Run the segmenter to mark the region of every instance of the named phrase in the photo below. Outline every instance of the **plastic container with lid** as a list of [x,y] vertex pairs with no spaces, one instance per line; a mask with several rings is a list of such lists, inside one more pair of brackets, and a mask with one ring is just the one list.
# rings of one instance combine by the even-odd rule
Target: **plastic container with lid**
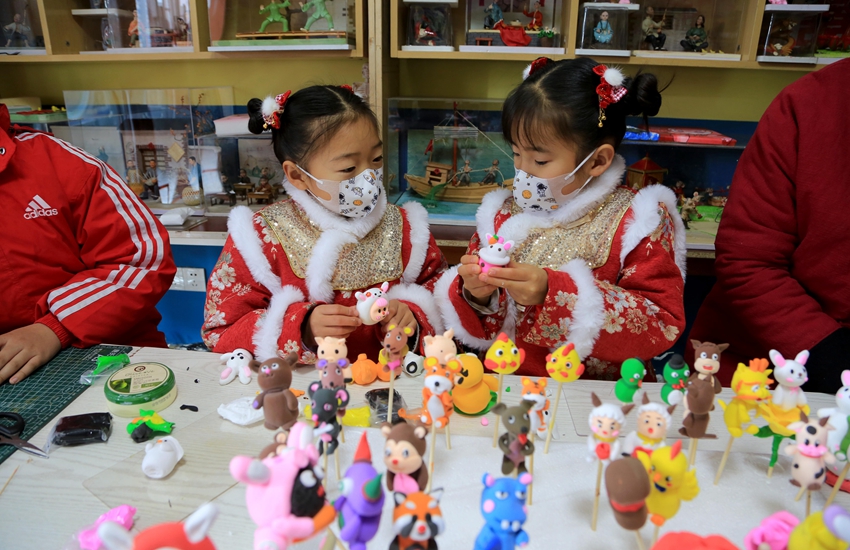
[[104,391],[108,404],[109,411],[117,416],[131,418],[138,416],[140,409],[151,410],[158,412],[163,410],[173,403],[177,395],[177,388],[174,373],[165,365],[153,362],[141,362],[128,365],[113,373],[108,379],[104,387]]

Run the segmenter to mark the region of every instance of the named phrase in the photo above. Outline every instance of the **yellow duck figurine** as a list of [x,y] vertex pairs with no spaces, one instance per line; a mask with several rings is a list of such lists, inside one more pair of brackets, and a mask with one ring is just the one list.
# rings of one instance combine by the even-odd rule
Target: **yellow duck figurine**
[[525,357],[525,351],[517,348],[513,341],[504,332],[499,334],[497,338],[485,354],[484,366],[498,374],[511,375],[519,368]]
[[476,415],[485,411],[491,400],[491,392],[498,392],[498,379],[491,375],[485,375],[483,363],[473,354],[461,354],[455,357],[460,361],[462,367],[460,373],[455,378],[452,393],[455,408],[461,413],[469,415]]
[[688,457],[681,450],[682,440],[677,440],[673,445],[655,450],[650,454],[643,450],[637,450],[637,457],[643,464],[649,475],[651,486],[651,491],[646,503],[653,524],[661,526],[678,512],[682,500],[689,501],[695,498],[699,492],[699,487],[695,471],[689,469]]
[[847,526],[850,521],[850,514],[840,506],[834,505],[823,511],[814,512],[806,518],[792,531],[787,545],[788,550],[846,550],[848,546],[848,539],[850,539],[850,530]]
[[771,395],[768,387],[773,381],[770,377],[772,370],[767,368],[769,364],[767,359],[754,359],[749,362],[749,366],[739,363],[731,381],[731,387],[735,395],[728,405],[722,400],[717,399],[724,412],[724,421],[732,438],[741,437],[745,431],[753,435],[758,432],[758,427],[751,423],[751,413],[757,411],[760,403],[769,402]]

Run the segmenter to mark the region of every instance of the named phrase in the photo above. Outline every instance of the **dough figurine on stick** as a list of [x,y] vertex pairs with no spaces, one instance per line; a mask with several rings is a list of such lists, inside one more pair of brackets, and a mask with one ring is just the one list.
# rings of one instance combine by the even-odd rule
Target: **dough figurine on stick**
[[689,375],[688,366],[681,355],[675,353],[665,365],[662,373],[665,383],[661,390],[661,396],[663,401],[669,405],[674,405],[682,403],[686,386],[685,385]]
[[683,500],[689,501],[695,498],[700,492],[695,470],[689,468],[688,459],[681,449],[682,440],[677,440],[670,446],[663,447],[649,453],[639,449],[636,454],[638,459],[642,462],[649,476],[651,490],[646,502],[652,523],[656,526],[653,538],[653,545],[657,539],[659,528],[677,513]]
[[277,358],[272,358],[260,363],[256,361],[250,361],[250,369],[258,374],[257,381],[262,391],[255,399],[252,405],[254,409],[263,409],[265,420],[265,427],[272,430],[283,429],[289,429],[297,420],[299,412],[297,399],[290,389],[292,378],[292,371],[296,365],[298,356],[293,352],[283,359]]
[[550,415],[550,401],[546,395],[547,382],[547,378],[540,378],[536,381],[526,377],[522,377],[521,381],[522,385],[521,398],[532,402],[532,406],[529,412],[531,419],[531,434],[542,440],[547,439],[548,429],[548,419]]
[[366,544],[374,538],[378,530],[384,502],[384,495],[381,482],[382,475],[377,472],[373,466],[366,431],[361,436],[353,463],[346,471],[344,477],[340,482],[340,496],[334,503],[334,507],[338,513],[340,539],[348,543],[350,550],[366,550]]
[[[462,367],[460,362],[456,359],[450,359],[445,366],[441,365],[436,357],[430,356],[425,359],[426,374],[424,379],[425,385],[422,391],[422,402],[423,406],[420,420],[422,424],[431,428],[431,447],[429,453],[429,476],[433,478],[434,462],[434,450],[436,443],[436,430],[445,427],[447,431],[447,448],[450,448],[450,440],[448,434],[449,419],[453,411],[453,401],[450,393],[453,387],[453,379],[460,371]],[[427,489],[430,490],[431,478]]]
[[810,514],[811,492],[819,490],[825,482],[826,476],[826,465],[835,463],[835,457],[829,450],[827,442],[828,432],[833,428],[828,423],[828,417],[822,418],[817,421],[810,421],[806,414],[800,411],[800,421],[791,424],[787,427],[795,432],[795,442],[785,447],[785,453],[793,458],[791,485],[801,488],[794,501],[799,501],[804,491],[808,491],[806,510],[806,516]]
[[485,235],[487,241],[487,245],[482,247],[478,252],[479,260],[479,264],[482,273],[487,273],[491,267],[501,267],[507,265],[510,261],[510,252],[515,243],[511,240],[505,241],[505,239],[496,235],[488,234]]
[[[317,361],[316,366],[320,374],[320,381],[322,388],[333,390],[341,389],[345,390],[346,384],[346,379],[344,373],[345,368],[349,366],[348,360],[344,357],[339,357],[331,360],[322,358]],[[346,410],[344,405],[337,408],[337,415],[340,419],[344,417]],[[345,436],[341,420],[340,423],[340,439],[345,444]]]
[[[503,383],[503,378],[506,374],[510,375],[518,370],[525,357],[525,351],[517,348],[513,341],[508,337],[506,333],[501,332],[486,353],[485,356],[484,366],[495,372],[499,375],[499,382],[497,396],[497,404],[501,402],[501,398]],[[497,416],[494,427],[493,446],[495,449],[498,439],[499,417]]]
[[318,446],[318,455],[324,455],[324,466],[327,471],[328,455],[334,455],[334,461],[337,472],[337,479],[339,479],[339,459],[335,452],[339,444],[338,438],[341,431],[341,425],[338,420],[340,409],[345,409],[350,399],[348,392],[344,388],[330,389],[323,388],[320,381],[314,381],[308,387],[308,395],[311,400],[312,419],[315,424],[316,433],[320,438]]
[[587,457],[588,462],[597,461],[597,475],[591,528],[595,531],[596,527],[603,466],[608,464],[613,460],[619,457],[620,453],[619,435],[625,423],[625,417],[633,408],[634,404],[628,404],[621,407],[611,404],[603,404],[595,393],[591,393],[592,403],[594,407],[590,413],[588,423],[592,433],[588,436],[587,441],[589,451]]
[[[817,413],[819,418],[828,418],[828,424],[833,427],[828,433],[827,440],[829,450],[836,456],[836,466],[843,464],[826,504],[827,508],[831,504],[840,489],[850,470],[850,461],[848,461],[848,447],[850,447],[850,440],[847,436],[848,432],[848,419],[850,419],[850,370],[844,370],[841,375],[842,386],[836,393],[836,407],[819,409]],[[834,466],[833,471],[837,472]]]
[[717,435],[706,433],[710,421],[709,412],[714,409],[714,390],[708,380],[694,378],[687,383],[686,401],[689,410],[683,420],[683,425],[678,432],[682,435],[691,438],[691,452],[689,458],[689,464],[694,465],[698,439],[715,439]]
[[390,313],[388,308],[389,302],[383,295],[389,290],[389,282],[384,282],[380,288],[373,288],[369,289],[364,292],[356,292],[355,297],[357,300],[356,308],[362,322],[366,325],[372,325],[376,324],[385,318]]
[[[444,367],[451,365],[450,373],[455,377],[449,376],[448,390],[444,390],[445,384],[438,378],[430,380],[434,388],[429,388],[429,382],[425,380],[425,386],[431,393],[430,402],[436,412],[436,401],[432,399],[434,395],[443,395],[443,392],[449,392],[453,389],[454,380],[462,369],[462,363],[456,359],[457,349],[454,339],[454,329],[449,329],[441,335],[425,336],[423,340],[423,348],[426,359],[422,362],[426,369],[425,376],[428,376],[428,365],[433,366],[435,362]],[[450,435],[447,413],[445,423],[441,425],[436,425],[432,433],[432,444],[434,442],[436,428],[445,427],[447,449],[451,449]],[[445,393],[449,408],[453,410],[453,398],[450,393]],[[423,408],[429,402],[423,398]],[[432,358],[431,362],[426,358]]]
[[562,384],[576,381],[583,374],[585,367],[582,363],[573,343],[567,343],[546,356],[546,370],[550,377],[558,382],[555,402],[550,421],[544,450],[544,454],[548,454],[549,447],[553,436],[554,428],[554,424],[562,391]]
[[443,490],[437,489],[430,492],[418,492],[407,494],[398,492],[394,493],[395,508],[393,514],[393,529],[396,535],[389,546],[389,550],[438,550],[435,537],[444,532],[446,527],[444,519],[439,505]]
[[623,442],[622,451],[622,456],[633,456],[635,450],[639,448],[651,451],[666,446],[667,433],[672,423],[672,414],[677,405],[666,406],[659,403],[651,402],[648,395],[644,393],[642,399],[642,403],[637,410],[637,429],[629,433]]
[[[705,380],[709,382],[715,394],[719,394],[722,389],[721,383],[716,379],[716,375],[720,367],[720,360],[722,352],[728,348],[729,344],[715,344],[711,342],[702,342],[695,340],[691,340],[695,352],[694,368],[695,372],[690,375],[686,384],[694,380]],[[689,408],[687,398],[684,403],[683,418],[688,416]]]
[[488,412],[493,404],[498,386],[498,379],[492,375],[485,375],[483,362],[475,355],[470,353],[465,353],[456,356],[462,365],[462,369],[455,379],[452,393],[455,409],[462,414],[471,415],[479,415]]
[[619,401],[626,403],[630,403],[634,402],[635,395],[642,386],[643,379],[646,375],[646,365],[640,358],[630,358],[622,363],[620,371],[620,376],[615,385],[615,395]]
[[387,469],[386,480],[387,489],[392,492],[407,494],[424,491],[428,484],[429,474],[425,459],[427,429],[422,426],[415,427],[404,421],[391,425],[385,422],[380,428],[386,439],[384,454],[384,463]]
[[520,405],[509,407],[502,402],[493,407],[492,412],[502,418],[506,431],[499,439],[498,444],[503,453],[502,470],[503,475],[511,475],[515,469],[519,475],[528,472],[525,463],[525,458],[533,454],[534,450],[533,438],[530,433],[531,422],[529,412],[533,403],[523,399]]
[[[348,359],[348,350],[345,338],[321,337],[315,337],[315,341],[317,345],[317,360],[337,361],[341,359]],[[343,370],[344,377],[348,383],[352,378],[351,365],[349,362]]]
[[147,550],[163,548],[168,548],[176,550],[215,550],[215,545],[207,535],[219,513],[217,506],[211,503],[206,503],[199,508],[182,522],[165,523],[150,527],[133,536],[124,527],[112,521],[105,521],[98,526],[97,532],[101,545],[97,546],[106,550]]
[[379,353],[379,363],[384,371],[389,373],[389,392],[387,414],[386,421],[392,423],[394,414],[393,410],[394,402],[394,380],[401,372],[401,368],[404,357],[409,352],[409,348],[407,344],[409,337],[413,335],[414,329],[408,326],[402,327],[392,324],[387,327],[387,331],[383,341],[383,347]]
[[648,515],[646,500],[650,493],[650,484],[647,472],[640,460],[633,457],[627,457],[612,462],[605,470],[605,484],[610,504],[614,513],[615,520],[624,529],[634,531],[640,550],[645,549],[639,530],[645,525]]
[[769,377],[773,370],[766,368],[770,365],[766,359],[752,359],[747,366],[739,362],[731,381],[731,388],[735,395],[728,405],[722,400],[718,399],[720,406],[724,411],[724,422],[730,434],[730,437],[713,484],[717,485],[724,469],[734,440],[742,436],[744,432],[755,435],[759,432],[759,428],[751,422],[752,415],[758,411],[760,403],[767,402],[771,399],[769,387],[773,380]]
[[529,544],[529,536],[522,528],[527,518],[526,494],[527,488],[532,482],[532,474],[524,473],[515,478],[495,478],[489,474],[484,474],[482,481],[484,485],[481,498],[481,511],[485,520],[485,524],[475,540],[473,550],[488,550],[492,549],[513,550],[517,547],[523,548]]

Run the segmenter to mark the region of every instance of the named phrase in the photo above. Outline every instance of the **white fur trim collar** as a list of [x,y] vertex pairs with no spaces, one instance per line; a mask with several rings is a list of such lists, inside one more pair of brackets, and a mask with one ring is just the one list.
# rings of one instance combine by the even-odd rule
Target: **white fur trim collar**
[[[534,229],[550,227],[555,224],[566,225],[581,218],[597,206],[621,184],[626,167],[624,158],[617,154],[610,167],[600,176],[574,198],[553,212],[525,212],[511,217],[498,229],[498,235],[508,240],[513,240],[516,246],[520,245]],[[500,190],[488,194],[484,199],[476,217],[479,240],[486,243],[485,233],[494,234],[494,218],[510,192]],[[499,204],[495,204],[500,197],[504,197]]]
[[662,185],[655,184],[646,187],[639,191],[632,200],[631,207],[633,215],[626,223],[621,245],[620,260],[620,266],[622,270],[627,255],[633,251],[643,239],[650,235],[661,224],[661,213],[660,204],[664,204],[672,220],[674,232],[674,254],[676,263],[684,280],[686,275],[686,232],[681,218],[678,214],[676,197],[672,190]]
[[363,238],[381,222],[387,206],[386,192],[382,191],[379,197],[378,202],[374,210],[362,218],[349,218],[329,211],[319,203],[307,192],[296,188],[285,178],[282,184],[291,198],[304,210],[311,221],[317,224],[322,231],[340,231],[353,235],[359,240]]
[[419,307],[425,315],[429,324],[433,327],[434,333],[441,334],[444,332],[443,323],[439,310],[434,301],[434,296],[422,286],[413,284],[400,284],[394,286],[386,293],[385,297],[389,300],[395,299],[412,303]]
[[266,256],[263,251],[262,244],[254,226],[254,214],[247,206],[236,206],[231,212],[228,219],[228,228],[230,236],[255,280],[264,286],[273,294],[281,288],[280,278],[273,272]]
[[420,203],[411,201],[406,203],[402,206],[410,228],[409,235],[411,247],[410,255],[402,276],[402,282],[409,284],[416,283],[426,260],[430,242],[430,229],[427,211]]
[[[458,265],[445,272],[435,285],[433,296],[441,314],[446,327],[454,329],[455,337],[466,345],[479,350],[487,350],[496,339],[485,339],[474,337],[464,328],[459,316],[452,303],[449,295],[454,280],[457,276]],[[514,302],[508,295],[507,311],[507,315],[501,331],[506,333],[515,340],[516,307]]]
[[285,315],[290,305],[304,301],[304,294],[294,286],[288,285],[273,293],[273,294],[263,319],[259,321],[252,338],[254,346],[254,357],[261,362],[271,358],[280,356],[278,342],[281,335]]
[[565,340],[573,343],[577,352],[582,360],[591,355],[605,320],[605,309],[603,295],[596,285],[596,281],[592,271],[582,259],[576,257],[558,270],[567,273],[573,280],[576,286],[578,296],[569,325],[569,333]]

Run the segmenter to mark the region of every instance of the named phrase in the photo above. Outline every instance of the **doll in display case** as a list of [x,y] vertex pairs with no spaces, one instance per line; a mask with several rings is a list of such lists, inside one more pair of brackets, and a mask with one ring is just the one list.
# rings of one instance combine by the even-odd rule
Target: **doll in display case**
[[504,18],[502,10],[498,3],[494,0],[484,10],[485,15],[483,29],[494,29],[499,22],[503,21]]
[[609,22],[609,11],[606,11],[601,12],[599,20],[593,30],[593,36],[595,43],[604,47],[609,47],[613,37],[613,33],[612,28]]
[[414,4],[410,6],[408,37],[407,45],[402,47],[403,50],[409,50],[425,49],[443,51],[453,51],[452,42],[451,19],[450,9],[448,5],[426,5]]
[[647,43],[651,49],[658,51],[665,50],[666,35],[663,31],[666,24],[666,17],[662,17],[661,21],[655,21],[655,12],[652,6],[645,7],[645,16],[641,25],[641,29],[643,36],[643,41]]
[[580,17],[581,23],[577,37],[576,51],[577,55],[601,55],[597,50],[604,49],[606,56],[631,56],[631,51],[628,44],[629,28],[628,30],[629,13],[639,11],[639,4],[617,4],[609,2],[602,3],[584,2],[581,7]]
[[534,1],[534,11],[529,12],[527,7],[523,10],[523,14],[527,17],[531,18],[531,21],[527,24],[525,28],[532,31],[538,31],[542,29],[543,25],[543,14],[541,10],[541,5],[540,1]]
[[562,22],[562,8],[560,0],[482,0],[482,2],[468,2],[466,6],[466,31],[465,44],[461,44],[459,50],[469,52],[488,51],[492,48],[538,48],[537,54],[560,54],[564,52],[561,38],[556,29],[558,24]]
[[28,48],[34,45],[30,43],[31,29],[27,24],[26,17],[19,13],[15,13],[12,22],[4,26],[3,29],[6,39],[5,47],[21,47]]
[[689,29],[686,33],[685,39],[681,40],[680,44],[685,51],[694,52],[701,52],[708,49],[709,45],[708,40],[708,35],[705,29],[705,17],[702,15],[698,15],[694,23],[693,27]]

